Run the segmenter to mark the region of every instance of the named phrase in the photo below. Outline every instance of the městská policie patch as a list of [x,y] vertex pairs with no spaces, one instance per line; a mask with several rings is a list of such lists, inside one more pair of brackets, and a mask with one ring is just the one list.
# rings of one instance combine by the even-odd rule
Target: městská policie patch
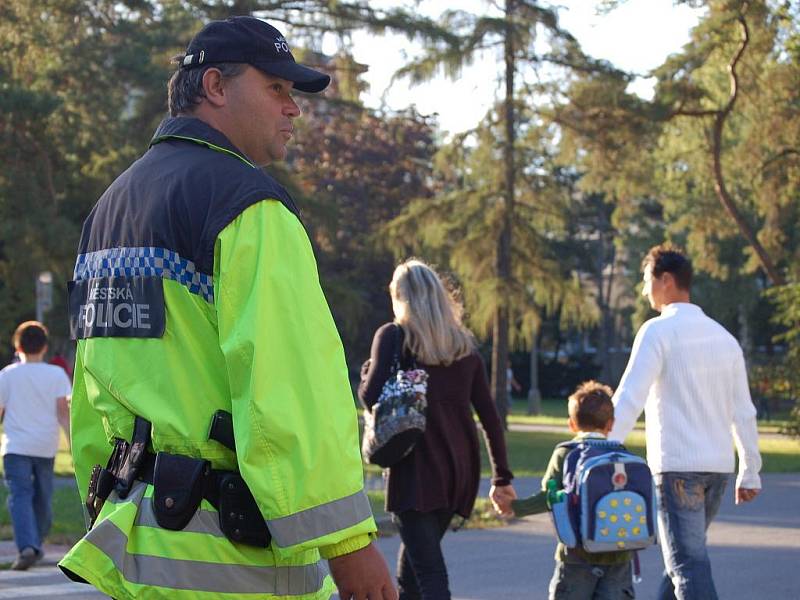
[[68,295],[70,330],[72,339],[83,339],[95,337],[118,337],[157,338],[162,337],[165,329],[165,308],[163,286],[163,280],[157,276],[119,276],[95,278],[68,282]]

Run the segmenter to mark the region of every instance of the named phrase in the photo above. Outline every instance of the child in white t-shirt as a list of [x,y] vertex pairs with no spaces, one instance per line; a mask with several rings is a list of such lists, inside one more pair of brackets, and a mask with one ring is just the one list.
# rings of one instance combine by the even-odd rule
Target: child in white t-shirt
[[54,457],[59,447],[59,424],[69,439],[69,413],[68,398],[72,392],[70,382],[63,368],[45,363],[43,359],[47,349],[48,333],[44,325],[35,321],[27,321],[18,326],[13,337],[14,346],[21,360],[0,370],[0,414],[3,425],[3,434],[0,440],[0,454],[3,458],[5,483],[9,491],[8,504],[19,554],[11,568],[24,571],[43,556],[42,543],[50,528]]

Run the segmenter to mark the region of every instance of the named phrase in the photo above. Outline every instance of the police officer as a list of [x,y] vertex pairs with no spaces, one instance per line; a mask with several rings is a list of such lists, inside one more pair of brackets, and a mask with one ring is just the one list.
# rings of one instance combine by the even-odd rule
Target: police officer
[[[309,240],[288,192],[259,168],[284,158],[299,110],[292,91],[320,92],[329,84],[329,76],[296,63],[285,38],[271,25],[249,16],[208,23],[193,39],[169,84],[170,115],[155,132],[149,150],[115,181],[101,197],[84,224],[69,299],[72,334],[78,339],[72,414],[74,465],[92,527],[59,564],[70,578],[89,583],[115,598],[232,598],[256,593],[259,597],[328,598],[336,587],[342,599],[396,599],[396,592],[383,559],[371,540],[377,530],[364,489],[356,418],[341,342],[322,292]],[[320,561],[327,558],[330,576]]]

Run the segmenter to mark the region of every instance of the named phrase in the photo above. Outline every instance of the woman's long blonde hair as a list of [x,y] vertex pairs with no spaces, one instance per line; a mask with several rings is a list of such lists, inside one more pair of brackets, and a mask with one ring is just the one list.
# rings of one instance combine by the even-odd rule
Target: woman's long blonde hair
[[445,288],[438,274],[428,265],[418,259],[409,259],[397,266],[390,284],[390,290],[396,322],[404,328],[405,334],[404,346],[423,364],[434,365],[447,365],[471,353],[475,346],[472,334],[461,323],[463,307]]

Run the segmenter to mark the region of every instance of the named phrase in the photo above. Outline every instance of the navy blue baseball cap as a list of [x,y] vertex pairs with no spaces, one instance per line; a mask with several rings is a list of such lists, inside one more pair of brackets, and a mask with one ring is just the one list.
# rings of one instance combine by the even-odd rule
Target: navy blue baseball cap
[[330,76],[300,64],[295,61],[285,37],[274,27],[263,21],[251,16],[237,16],[223,20],[210,22],[197,33],[188,46],[180,68],[189,69],[217,63],[246,63],[267,74],[293,82],[295,88],[301,91],[314,93],[323,91],[330,83]]

